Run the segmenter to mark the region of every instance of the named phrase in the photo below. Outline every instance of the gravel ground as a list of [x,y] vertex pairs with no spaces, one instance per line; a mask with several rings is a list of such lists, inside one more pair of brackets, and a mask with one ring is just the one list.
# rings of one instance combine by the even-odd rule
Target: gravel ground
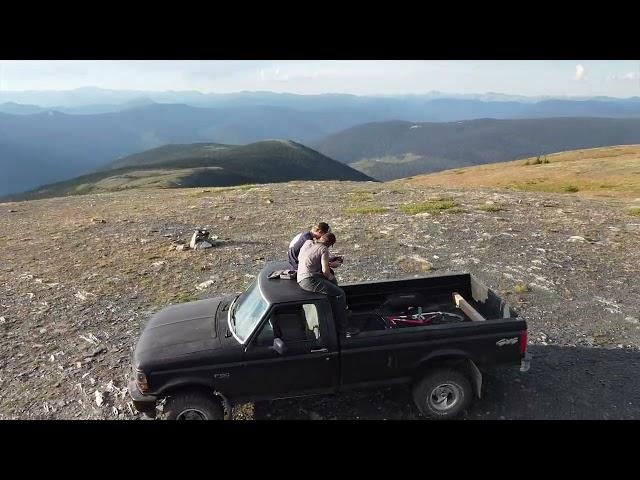
[[[171,303],[242,291],[266,262],[285,258],[289,239],[316,221],[328,221],[339,239],[333,250],[345,256],[345,264],[338,272],[341,283],[453,272],[471,272],[508,300],[528,323],[532,369],[524,375],[515,367],[487,370],[482,399],[473,404],[464,419],[623,419],[640,417],[639,378],[640,342],[640,218],[624,213],[628,206],[638,205],[639,200],[589,199],[570,194],[549,194],[502,191],[403,187],[402,182],[384,183],[325,182],[298,182],[253,187],[133,191],[0,204],[0,419],[137,419],[126,392],[131,351],[150,314]],[[279,419],[415,419],[421,418],[405,388],[240,405],[234,409],[234,418]],[[176,251],[177,242],[187,243],[195,227],[206,227],[219,239],[212,249]],[[405,214],[403,207],[438,198],[450,199],[456,206],[440,213]]]

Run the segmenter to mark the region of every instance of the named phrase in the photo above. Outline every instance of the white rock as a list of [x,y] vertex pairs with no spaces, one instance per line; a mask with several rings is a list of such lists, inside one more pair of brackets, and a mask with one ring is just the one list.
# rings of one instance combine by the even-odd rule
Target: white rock
[[80,290],[82,291],[78,291],[74,296],[79,299],[83,301],[87,299],[90,295],[91,296],[95,297],[96,295],[92,293],[88,292],[84,290]]
[[203,290],[209,287],[215,283],[215,280],[211,279],[209,280],[201,283],[195,287],[199,290]]
[[419,264],[422,270],[430,270],[433,266],[430,261],[425,258],[421,257],[417,255],[409,255],[405,256],[401,256],[396,259],[396,263],[409,262],[413,262]]
[[586,242],[586,240],[584,237],[580,236],[570,236],[567,241],[570,242]]
[[95,401],[97,405],[98,406],[100,407],[104,402],[104,398],[100,391],[96,389],[95,394]]

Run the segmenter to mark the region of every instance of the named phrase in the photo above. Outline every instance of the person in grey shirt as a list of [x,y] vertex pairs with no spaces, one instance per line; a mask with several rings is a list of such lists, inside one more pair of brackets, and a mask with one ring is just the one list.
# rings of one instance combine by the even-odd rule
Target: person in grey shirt
[[312,292],[322,293],[327,295],[336,297],[338,327],[339,333],[354,335],[358,333],[357,329],[348,327],[345,292],[335,282],[335,277],[331,271],[329,260],[329,247],[335,244],[336,238],[333,233],[326,233],[316,240],[307,240],[301,248],[298,257],[297,282],[302,289]]

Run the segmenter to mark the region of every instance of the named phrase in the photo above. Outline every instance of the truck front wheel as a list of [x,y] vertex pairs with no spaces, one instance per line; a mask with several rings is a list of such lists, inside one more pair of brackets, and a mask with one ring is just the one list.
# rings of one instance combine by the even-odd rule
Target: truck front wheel
[[164,407],[163,417],[168,420],[222,420],[224,415],[222,406],[213,394],[209,394],[199,391],[186,391],[182,392],[177,392],[169,396]]
[[470,405],[472,397],[472,389],[469,380],[461,373],[452,369],[440,369],[430,373],[418,381],[413,390],[414,402],[424,416],[435,419],[445,419],[455,417],[464,411]]

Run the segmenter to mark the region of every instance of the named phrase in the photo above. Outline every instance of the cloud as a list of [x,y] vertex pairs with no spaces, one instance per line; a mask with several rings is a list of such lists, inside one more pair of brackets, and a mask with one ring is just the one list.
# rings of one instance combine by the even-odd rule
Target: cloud
[[608,81],[635,81],[640,80],[640,74],[637,72],[629,72],[623,75],[610,75],[606,77],[607,82]]
[[314,80],[318,78],[319,74],[316,72],[308,72],[306,68],[298,68],[294,65],[292,68],[291,66],[282,68],[273,65],[271,68],[264,68],[260,69],[259,74],[260,80],[273,83],[304,81]]
[[585,77],[586,73],[586,71],[583,65],[581,64],[577,64],[575,68],[575,71],[574,80],[578,81],[582,81]]

